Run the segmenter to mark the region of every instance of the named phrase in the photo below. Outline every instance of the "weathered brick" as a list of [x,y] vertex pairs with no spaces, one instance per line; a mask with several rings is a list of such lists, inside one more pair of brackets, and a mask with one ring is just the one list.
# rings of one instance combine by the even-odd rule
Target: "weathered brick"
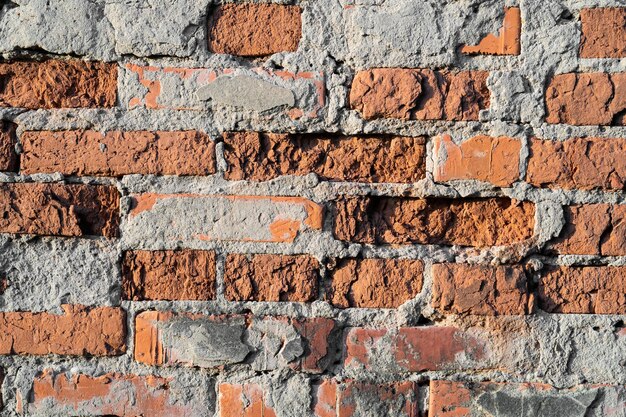
[[296,51],[301,37],[301,7],[295,6],[272,4],[226,4],[217,7],[209,20],[208,43],[210,52],[251,57],[269,55],[275,53],[289,51]]
[[482,361],[487,355],[487,342],[453,327],[425,326],[427,327],[403,327],[396,329],[374,328],[350,328],[346,333],[346,351],[344,364],[346,368],[362,368],[387,372],[420,372],[425,371],[480,367]]
[[0,211],[2,215],[0,221],[0,232],[5,233],[67,236],[100,235],[108,237],[114,237],[118,235],[119,215],[119,197],[117,189],[112,186],[97,186],[78,184],[41,183],[5,183],[0,185]]
[[518,266],[495,266],[456,264],[435,264],[432,271],[433,275],[433,296],[432,303],[433,307],[445,313],[483,315],[517,315],[529,313],[529,297],[526,276],[522,267]]
[[241,315],[226,316],[222,315],[210,316],[195,314],[148,311],[139,314],[135,321],[135,345],[134,356],[136,361],[147,364],[173,366],[179,365],[212,368],[235,364],[246,363],[255,370],[264,371],[288,367],[313,373],[321,372],[333,361],[332,353],[328,347],[336,337],[337,331],[332,320],[323,318],[305,319],[294,319],[283,317],[248,317]]
[[228,165],[225,178],[231,180],[243,180],[266,181],[282,175],[304,175],[315,172],[322,180],[340,181],[412,183],[425,178],[425,138],[366,136],[355,136],[345,137],[310,134],[306,135],[262,133],[254,132],[233,132],[224,134],[225,148],[224,154]]
[[520,175],[519,163],[521,147],[521,141],[507,137],[491,137],[482,135],[473,137],[457,145],[448,134],[435,137],[434,144],[434,152],[435,167],[433,173],[435,181],[442,182],[454,180],[477,180],[491,183],[497,186],[509,186],[519,179]]
[[591,416],[596,417],[621,415],[624,410],[623,397],[625,393],[624,387],[607,385],[599,386],[583,385],[568,389],[557,389],[549,385],[538,383],[515,383],[473,382],[430,380],[429,417],[467,417],[479,415],[518,416],[522,409],[527,416],[544,416],[548,417],[567,416],[576,417]]
[[476,246],[506,245],[527,240],[533,235],[534,223],[534,204],[503,198],[492,198],[457,200],[432,198],[428,199],[395,198],[389,197],[347,197],[336,201],[336,213],[334,227],[334,235],[341,240],[373,244],[405,244],[409,243]]
[[350,380],[340,383],[333,380],[324,380],[321,384],[315,387],[314,417],[345,417],[370,416],[419,417],[418,386],[415,382],[382,383],[378,384]]
[[568,189],[582,189],[589,190],[597,188],[612,190],[623,190],[625,186],[626,170],[626,160],[620,156],[626,151],[626,139],[586,138],[576,138],[563,141],[555,141],[532,139],[526,179],[529,183],[539,187],[558,187]]
[[0,107],[19,107],[33,109],[46,108],[111,107],[116,105],[117,89],[117,65],[98,62],[48,60],[43,62],[24,62],[0,63]]
[[626,73],[568,73],[553,76],[546,90],[546,106],[547,112],[546,123],[561,123],[575,125],[624,125],[625,121],[623,115],[626,105]]
[[626,267],[596,266],[572,267],[560,266],[548,267],[543,271],[537,294],[540,308],[551,313],[599,314],[626,314]]
[[226,259],[224,275],[225,297],[231,301],[266,301],[277,302],[281,301],[304,302],[312,301],[317,297],[318,287],[319,265],[317,260],[309,256],[302,255],[298,256],[263,254],[252,255],[238,254],[229,254]]
[[16,131],[17,125],[11,122],[0,120],[0,171],[17,171],[19,159],[15,151],[16,139]]
[[227,106],[230,114],[239,114],[249,116],[250,111],[262,113],[266,116],[270,112],[274,117],[282,115],[294,120],[304,117],[315,118],[325,105],[326,97],[324,74],[319,72],[290,72],[259,67],[218,69],[141,66],[128,63],[121,71],[122,82],[128,87],[120,98],[121,102],[130,109],[141,107],[149,109],[166,109],[203,111],[217,107]]
[[170,241],[201,241],[216,240],[278,242],[293,242],[300,233],[312,230],[321,230],[322,226],[323,207],[304,198],[294,197],[238,196],[185,194],[147,194],[130,195],[131,211],[124,225],[124,231],[133,236],[128,238],[140,242],[155,240],[159,242]]
[[23,149],[21,158],[21,172],[25,174],[58,172],[68,175],[120,176],[130,174],[179,175],[205,175],[215,173],[215,163],[214,144],[207,134],[196,131],[167,132],[161,131],[152,132],[142,131],[121,132],[115,131],[104,134],[94,131],[30,131],[22,133],[21,142]]
[[499,31],[498,35],[490,34],[486,36],[475,46],[466,45],[462,47],[461,52],[465,54],[504,55],[519,55],[521,51],[521,12],[519,7],[506,7],[502,28]]
[[565,224],[558,238],[552,240],[550,248],[560,254],[589,255],[618,256],[626,255],[626,205],[592,204],[586,205],[573,205],[564,207]]
[[580,43],[580,58],[619,58],[626,57],[626,8],[620,7],[611,7],[609,8],[600,8],[582,9],[580,13],[581,27],[582,31]]
[[90,308],[73,305],[63,305],[64,315],[58,315],[47,313],[13,312],[0,313],[0,354],[6,355],[13,354],[42,355],[52,354],[67,355],[85,355],[104,356],[119,355],[125,352],[125,313],[121,308],[106,307]]
[[436,71],[428,69],[379,68],[356,72],[350,92],[350,104],[352,108],[359,111],[365,119],[382,118],[394,118],[416,120],[478,120],[479,111],[489,107],[490,94],[486,84],[488,72],[476,71],[450,72],[446,70]]
[[139,301],[148,300],[211,300],[215,298],[216,273],[215,256],[214,252],[195,250],[181,250],[179,251],[133,251],[125,252],[122,267],[122,282],[123,298],[127,300]]
[[[129,417],[140,416],[181,416],[200,415],[213,407],[208,396],[194,392],[193,398],[181,394],[182,388],[169,378],[108,373],[95,377],[86,374],[74,373],[57,373],[50,369],[46,369],[35,377],[28,397],[22,398],[21,393],[17,393],[18,412],[27,415],[71,415],[92,416],[111,415]],[[190,392],[192,387],[186,386]]]
[[338,265],[332,274],[332,286],[330,296],[331,301],[335,306],[344,308],[353,307],[378,308],[395,308],[412,299],[421,292],[423,281],[423,262],[418,260],[398,259],[345,259],[340,261]]

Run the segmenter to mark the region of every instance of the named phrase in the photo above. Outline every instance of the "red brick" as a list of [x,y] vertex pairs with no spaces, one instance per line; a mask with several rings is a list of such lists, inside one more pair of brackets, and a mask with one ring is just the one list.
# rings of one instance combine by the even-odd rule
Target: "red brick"
[[322,180],[339,181],[413,183],[425,177],[425,138],[399,137],[362,136],[339,137],[310,134],[306,135],[264,133],[253,132],[224,133],[225,148],[224,152],[228,167],[224,178],[231,180],[243,180],[266,181],[282,175],[305,175],[315,172]]
[[478,54],[491,55],[519,55],[521,51],[521,12],[519,7],[506,7],[502,28],[499,31],[498,35],[490,34],[486,35],[477,45],[473,46],[467,45],[462,47],[461,52],[470,55]]
[[16,131],[17,125],[7,121],[0,121],[0,171],[17,171],[19,159],[15,151],[16,137]]
[[564,207],[565,224],[558,238],[552,240],[550,248],[560,254],[587,255],[619,256],[626,255],[626,205],[592,204],[586,205],[574,205]]
[[298,256],[261,254],[254,255],[236,254],[229,254],[226,259],[224,276],[225,294],[226,298],[231,301],[266,301],[277,302],[281,301],[302,302],[311,302],[317,297],[318,287],[319,264],[317,260],[309,256],[302,255]]
[[592,190],[597,188],[609,190],[621,190],[625,188],[626,168],[626,161],[621,156],[626,150],[626,139],[586,138],[575,138],[563,141],[555,141],[532,139],[526,179],[529,183],[539,187]]
[[391,362],[402,372],[415,372],[457,369],[461,367],[456,356],[463,355],[465,362],[480,362],[486,355],[485,347],[486,342],[452,327],[426,326],[428,327],[403,327],[396,330],[367,328],[352,328],[347,331],[345,366],[349,368],[360,367],[371,368],[381,361],[385,363]]
[[568,73],[554,76],[547,87],[546,94],[547,123],[559,123],[575,125],[624,125],[623,113],[626,108],[626,73]]
[[626,8],[613,7],[611,8],[603,8],[581,9],[580,14],[581,26],[582,32],[580,44],[580,58],[619,58],[626,57]]
[[496,245],[507,245],[524,241],[532,237],[534,226],[534,204],[503,198],[491,198],[456,200],[431,198],[423,199],[382,197],[346,197],[336,201],[336,213],[334,227],[334,233],[337,239],[370,244],[406,244],[410,243],[473,246],[480,247]]
[[276,410],[265,400],[267,388],[257,383],[250,382],[238,384],[220,383],[218,392],[219,400],[220,417],[277,417]]
[[529,312],[529,297],[526,278],[523,268],[519,266],[493,266],[457,264],[434,264],[433,269],[433,296],[432,303],[433,307],[445,313],[483,315],[522,315]]
[[209,48],[211,52],[253,57],[288,51],[296,51],[301,37],[301,7],[275,4],[226,4],[217,7],[209,21]]
[[178,251],[130,251],[125,253],[122,268],[123,281],[122,286],[124,299],[133,301],[156,300],[211,300],[215,298],[216,269],[214,252],[195,250],[182,250]]
[[100,235],[108,237],[114,237],[118,235],[119,215],[119,197],[117,189],[112,186],[96,186],[80,184],[40,183],[5,183],[0,185],[0,233],[8,233],[65,236]]
[[154,376],[143,376],[109,373],[95,377],[89,375],[76,373],[69,375],[64,373],[58,374],[48,368],[35,377],[28,398],[22,398],[20,393],[17,394],[19,407],[18,412],[29,415],[45,413],[51,415],[82,415],[149,416],[172,416],[170,417],[198,415],[211,406],[196,396],[191,400],[181,399],[179,395],[172,395],[171,379]]
[[[135,332],[134,357],[136,361],[150,365],[179,366],[195,366],[203,368],[217,368],[229,365],[248,363],[254,370],[267,371],[282,368],[290,368],[310,373],[321,373],[334,361],[334,351],[329,348],[338,341],[338,331],[333,320],[324,318],[296,319],[285,317],[258,317],[239,315],[204,315],[200,314],[145,311],[135,317]],[[277,340],[282,346],[301,347],[301,349],[275,349]]]
[[94,131],[31,131],[22,134],[21,141],[23,148],[21,164],[21,172],[25,174],[59,172],[66,175],[120,176],[131,174],[176,175],[205,175],[215,173],[215,163],[214,144],[208,135],[199,131],[158,132],[137,131],[125,132],[115,131],[104,134]]
[[350,104],[352,108],[359,111],[365,119],[382,118],[392,118],[416,120],[478,120],[479,111],[489,107],[490,93],[485,82],[489,72],[481,71],[472,71],[450,72],[446,70],[436,71],[425,69],[379,68],[356,72],[350,92]]
[[382,383],[378,384],[349,380],[340,384],[333,380],[324,380],[315,390],[314,417],[353,417],[370,415],[376,411],[385,416],[404,417],[419,417],[418,386],[416,382],[408,382]]
[[0,63],[0,107],[18,107],[32,109],[37,109],[91,107],[112,107],[116,105],[117,89],[117,65],[99,62],[49,60],[42,62],[24,62]]
[[47,313],[15,312],[8,312],[0,313],[0,354],[45,355],[49,354],[106,356],[119,355],[125,352],[125,313],[121,308],[106,307],[90,308],[74,305],[63,305],[64,314],[58,315]]
[[458,145],[454,143],[449,135],[443,135],[435,138],[434,145],[434,152],[435,168],[433,173],[435,181],[440,182],[455,180],[475,180],[492,183],[497,186],[510,186],[519,179],[520,175],[519,163],[521,147],[520,140],[506,137],[491,137],[482,135],[473,137]]
[[338,266],[332,274],[332,285],[330,297],[333,305],[344,308],[353,307],[380,308],[395,308],[412,299],[421,292],[423,281],[423,262],[418,260],[396,259],[345,259],[340,261]]
[[626,267],[596,266],[573,267],[557,266],[546,268],[542,275],[538,290],[539,307],[545,311],[553,313],[593,314],[626,314]]

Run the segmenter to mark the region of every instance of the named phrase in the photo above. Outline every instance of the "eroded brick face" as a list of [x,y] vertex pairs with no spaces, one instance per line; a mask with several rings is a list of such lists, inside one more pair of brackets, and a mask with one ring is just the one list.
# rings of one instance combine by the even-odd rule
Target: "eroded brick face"
[[534,204],[499,198],[458,200],[438,199],[411,199],[364,197],[353,197],[336,201],[336,215],[334,227],[335,236],[341,240],[374,244],[406,244],[411,243],[474,246],[508,245],[521,242],[532,237],[534,225]]
[[598,73],[571,73],[555,75],[547,86],[545,98],[546,102],[546,123],[558,123],[576,125],[624,125],[623,113],[626,108],[626,73]]
[[352,108],[360,112],[365,119],[382,118],[392,118],[412,120],[478,120],[479,111],[489,107],[490,95],[486,85],[488,72],[480,71],[449,72],[425,69],[380,68],[364,71],[360,71],[355,75],[350,92],[350,103]]
[[499,315],[507,315],[526,314],[529,309],[528,283],[522,267],[512,267],[502,266],[496,267],[456,264],[435,264],[432,271],[434,283],[433,290],[433,307],[452,314]]
[[76,60],[65,61],[59,60],[49,60],[42,62],[21,61],[9,63],[0,63],[0,107],[19,107],[31,109],[94,107],[110,108],[116,104],[117,90],[117,65],[98,62],[87,62]]
[[621,156],[626,148],[626,140],[619,138],[576,138],[563,141],[553,141],[533,139],[531,143],[527,175],[527,181],[538,187],[591,190],[591,189],[620,190],[624,189],[624,179],[626,175],[626,162]]
[[226,160],[228,165],[226,178],[232,180],[267,181],[282,175],[306,175],[312,173],[317,174],[321,179],[333,181],[375,182],[410,183],[425,178],[425,138],[397,137],[373,137],[365,136],[341,137],[310,135],[297,135],[250,132],[234,132],[224,134]]
[[225,297],[232,301],[298,301],[302,302],[311,301],[317,298],[319,265],[317,260],[308,256],[290,256],[229,254],[226,259],[224,276],[225,284]]
[[332,285],[330,297],[333,304],[338,307],[395,308],[419,294],[422,288],[423,278],[423,262],[415,260],[389,259],[346,259],[340,261],[332,275]]
[[215,298],[216,284],[216,264],[214,251],[206,251],[182,250],[180,251],[131,251],[125,253],[122,266],[123,282],[122,286],[124,299],[136,301],[155,300],[210,300]]
[[46,183],[5,183],[0,185],[0,210],[2,214],[0,221],[0,232],[7,233],[61,236],[72,236],[95,235],[114,237],[118,235],[119,215],[119,195],[117,190],[114,186],[95,185]]
[[297,50],[301,35],[301,7],[275,4],[253,4],[225,4],[216,8],[209,22],[209,49],[215,53],[230,54],[244,56],[261,56],[281,52]]
[[582,28],[582,33],[580,43],[580,56],[583,58],[620,58],[626,56],[626,8],[620,7],[611,7],[607,8],[602,8],[582,9],[580,13],[580,17]]

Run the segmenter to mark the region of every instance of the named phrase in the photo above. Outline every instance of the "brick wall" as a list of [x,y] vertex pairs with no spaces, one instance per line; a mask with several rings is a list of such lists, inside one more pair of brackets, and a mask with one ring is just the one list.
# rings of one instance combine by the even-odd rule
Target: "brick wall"
[[129,1],[107,0],[0,0],[0,415],[280,417],[624,416],[626,407],[626,8],[615,0],[441,0]]

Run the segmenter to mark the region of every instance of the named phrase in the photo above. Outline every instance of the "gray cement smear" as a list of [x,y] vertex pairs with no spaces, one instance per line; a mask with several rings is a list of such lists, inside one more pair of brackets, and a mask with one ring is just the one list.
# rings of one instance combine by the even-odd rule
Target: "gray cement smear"
[[[132,175],[117,179],[65,178],[59,174],[24,176],[1,173],[0,182],[55,181],[115,184],[122,194],[122,236],[119,240],[46,238],[6,236],[0,237],[0,270],[10,284],[0,299],[1,311],[59,311],[60,304],[121,305],[128,313],[128,351],[124,356],[94,360],[66,357],[0,357],[0,365],[8,371],[2,390],[6,410],[15,409],[17,391],[26,397],[33,375],[43,368],[100,375],[110,371],[172,377],[182,398],[215,398],[217,382],[257,381],[271,387],[266,400],[280,416],[309,416],[315,378],[295,372],[284,364],[301,349],[297,337],[282,356],[265,357],[236,351],[224,359],[217,345],[212,352],[183,352],[200,361],[229,360],[224,370],[183,367],[148,367],[133,361],[133,320],[136,313],[152,309],[211,314],[248,313],[260,316],[333,317],[341,327],[362,326],[394,327],[419,324],[425,319],[437,324],[457,326],[478,333],[494,328],[493,361],[480,371],[397,373],[384,357],[375,371],[343,368],[339,359],[324,375],[380,382],[407,379],[422,382],[435,378],[475,381],[544,382],[563,389],[585,384],[626,384],[626,336],[620,336],[626,316],[537,314],[526,317],[442,317],[428,305],[433,283],[428,267],[435,262],[447,261],[494,264],[521,262],[538,271],[546,264],[593,265],[626,265],[626,257],[546,256],[541,252],[548,240],[559,233],[564,223],[562,206],[573,203],[625,203],[623,192],[536,189],[521,181],[504,190],[470,180],[436,184],[431,176],[414,184],[364,184],[320,182],[316,176],[284,177],[261,183],[224,180],[225,163],[218,144],[218,174],[206,177],[163,177]],[[217,1],[201,0],[0,0],[0,51],[4,58],[55,56],[62,59],[76,57],[119,63],[118,106],[113,109],[76,109],[40,110],[0,109],[0,118],[18,123],[18,135],[27,130],[93,129],[102,131],[203,129],[219,142],[222,132],[233,130],[288,132],[388,133],[428,137],[447,132],[457,141],[479,134],[512,136],[522,141],[525,153],[531,136],[557,141],[572,137],[626,137],[626,127],[545,125],[543,98],[546,82],[553,74],[574,71],[626,71],[625,59],[578,59],[579,11],[582,7],[625,6],[624,0],[284,0],[276,3],[302,5],[303,35],[298,51],[253,60],[209,53],[206,46],[206,18]],[[193,238],[205,214],[199,208],[186,224],[174,205],[146,222],[129,217],[131,193],[297,196],[322,204],[342,195],[380,195],[434,197],[506,196],[537,203],[536,235],[533,241],[514,246],[482,249],[423,245],[387,247],[343,243],[334,239],[329,212],[322,230],[303,230],[292,243],[244,242],[228,239],[202,240]],[[228,252],[312,254],[324,265],[335,257],[353,256],[424,259],[427,267],[423,293],[396,309],[336,309],[321,300],[310,304],[227,302],[223,294],[223,258]],[[365,120],[348,106],[349,87],[355,71],[366,67],[488,69],[492,103],[476,122]],[[216,250],[218,257],[218,299],[210,302],[120,302],[120,252],[130,248],[156,249],[191,248]],[[606,404],[624,404],[624,392],[600,392],[604,402],[593,401],[593,392],[554,398],[510,398],[511,393],[492,393],[479,400],[483,415],[511,416],[532,415],[511,413],[523,400],[533,415],[607,415]],[[129,107],[129,99],[146,93],[129,65],[207,69],[221,75],[216,84],[186,83],[163,77],[162,108]],[[514,57],[463,56],[457,51],[461,43],[473,43],[501,26],[504,5],[522,8],[522,55]],[[287,80],[273,75],[276,71],[322,73],[324,99],[322,108],[316,109],[320,93],[309,79]],[[237,230],[214,229],[223,235],[259,229],[239,220],[255,218],[257,206],[238,206]],[[270,330],[260,328],[247,334],[246,350],[275,345]],[[178,239],[163,238],[178,214]],[[493,411],[493,402],[514,404],[511,409]],[[432,173],[432,145],[429,141],[428,170]],[[209,343],[199,333],[197,347]],[[520,178],[525,178],[526,165],[522,162]],[[198,414],[212,416],[214,409]],[[303,112],[295,118],[293,109]]]

